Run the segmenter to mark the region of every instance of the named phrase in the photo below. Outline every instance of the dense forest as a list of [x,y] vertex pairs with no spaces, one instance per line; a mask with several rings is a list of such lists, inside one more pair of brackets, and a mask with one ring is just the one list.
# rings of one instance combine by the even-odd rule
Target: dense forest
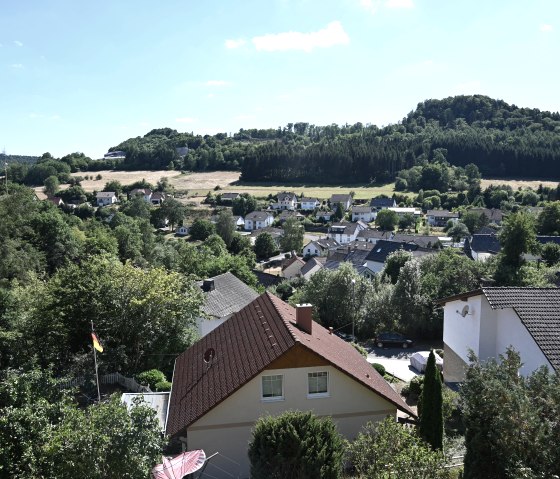
[[[219,170],[241,170],[243,181],[330,183],[375,183],[395,180],[401,171],[436,163],[464,167],[470,164],[476,165],[483,176],[526,177],[532,174],[541,178],[560,179],[560,114],[519,107],[481,95],[451,97],[441,100],[428,100],[421,103],[400,122],[382,128],[369,124],[315,126],[308,123],[290,123],[276,129],[242,129],[234,134],[199,135],[178,132],[170,128],[154,129],[142,137],[131,138],[113,147],[109,151],[124,151],[127,157],[93,160],[80,153],[72,153],[60,159],[71,172],[110,169],[136,170],[143,169],[162,169],[200,171]],[[43,164],[38,172],[26,163],[12,164],[8,173],[14,180],[28,184],[42,184],[46,177],[62,173],[48,153],[37,161]]]

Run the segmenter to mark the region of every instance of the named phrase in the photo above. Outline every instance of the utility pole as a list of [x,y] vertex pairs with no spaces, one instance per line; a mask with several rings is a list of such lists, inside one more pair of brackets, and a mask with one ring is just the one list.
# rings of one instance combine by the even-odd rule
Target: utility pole
[[355,308],[355,284],[356,280],[352,279],[351,281],[352,285],[352,342],[355,342]]

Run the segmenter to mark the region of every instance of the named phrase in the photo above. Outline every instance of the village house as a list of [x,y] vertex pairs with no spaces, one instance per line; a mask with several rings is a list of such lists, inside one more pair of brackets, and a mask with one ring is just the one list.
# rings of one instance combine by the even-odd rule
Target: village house
[[202,307],[203,316],[197,319],[197,325],[198,333],[201,338],[224,322],[256,298],[259,294],[240,280],[230,272],[225,273],[205,280],[198,283],[204,294],[204,303]]
[[446,382],[460,382],[464,380],[466,367],[469,362],[468,356],[471,349],[481,362],[492,358],[496,359],[511,346],[520,354],[522,363],[520,374],[525,376],[542,366],[546,366],[552,371],[560,372],[560,288],[484,287],[480,289],[442,299],[438,302],[444,307],[444,378]]
[[483,214],[487,219],[489,223],[499,225],[502,223],[504,216],[503,212],[499,209],[491,208],[493,209],[483,208],[472,208],[466,211],[470,213],[475,213],[480,215]]
[[369,223],[375,220],[376,215],[370,206],[365,205],[363,206],[352,206],[352,221],[362,221],[365,223]]
[[150,201],[152,205],[159,206],[164,202],[166,198],[166,194],[165,193],[156,191],[152,193],[151,199]]
[[230,204],[240,196],[240,193],[234,192],[225,192],[220,195],[221,204],[222,203],[228,203]]
[[449,221],[458,222],[459,218],[459,214],[445,210],[428,210],[426,215],[428,224],[435,227],[445,227]]
[[147,203],[151,203],[152,194],[153,194],[152,190],[149,188],[136,188],[132,190],[131,190],[129,194],[129,199],[133,199],[134,197],[141,196]]
[[254,211],[254,212],[247,214],[244,219],[244,229],[247,231],[251,231],[264,228],[272,225],[274,218],[272,214],[268,212],[264,211]]
[[329,250],[334,249],[340,245],[336,240],[326,238],[312,241],[304,246],[302,253],[304,257],[307,256],[326,256]]
[[307,280],[309,279],[316,273],[324,267],[324,263],[327,258],[321,257],[313,257],[308,260],[306,264],[301,268],[300,272],[300,276]]
[[319,416],[331,416],[340,434],[352,441],[368,421],[381,421],[388,416],[396,419],[397,410],[414,417],[413,411],[355,348],[312,320],[312,305],[301,305],[294,308],[268,292],[261,295],[180,355],[175,363],[167,421],[166,432],[177,446],[187,450],[204,449],[208,456],[217,452],[229,459],[228,463],[217,463],[223,471],[213,467],[211,474],[219,479],[233,477],[249,477],[250,466],[247,451],[255,422],[262,416],[277,415],[290,410],[310,411]]
[[315,214],[315,219],[319,221],[321,220],[326,222],[331,221],[332,216],[333,218],[334,212],[332,211],[318,211],[316,215]]
[[365,258],[367,267],[374,272],[378,273],[383,270],[386,260],[390,254],[400,250],[411,252],[414,257],[419,257],[435,253],[433,249],[422,248],[413,243],[405,243],[393,241],[379,240],[374,247]]
[[[465,240],[464,249],[466,255],[476,261],[485,261],[491,257],[499,253],[501,249],[499,238],[494,232],[490,234],[474,234]],[[554,243],[560,245],[560,236],[556,236],[536,235],[536,241],[542,245],[549,243]],[[541,258],[539,254],[526,253],[522,257],[528,261],[536,261]]]
[[388,210],[393,211],[400,217],[401,217],[408,214],[412,215],[416,218],[418,218],[422,216],[422,212],[419,208],[409,207],[389,207]]
[[312,198],[302,197],[300,200],[300,209],[303,210],[308,211],[312,211],[319,207],[322,203],[316,198]]
[[336,241],[341,244],[345,244],[350,242],[356,240],[359,232],[363,230],[367,229],[367,225],[361,222],[352,223],[342,222],[340,223],[335,223],[329,228],[328,237]]
[[392,208],[397,207],[397,204],[394,198],[387,198],[377,197],[371,199],[370,205],[372,209],[378,212],[384,209]]
[[117,203],[118,200],[115,192],[98,192],[96,195],[96,202],[99,207],[110,205],[116,203]]
[[336,209],[336,205],[340,203],[342,205],[342,209],[345,211],[349,210],[353,202],[353,197],[349,194],[333,194],[330,199],[330,202],[331,208]]
[[292,192],[282,192],[277,194],[277,202],[270,205],[272,209],[287,210],[293,210],[297,209],[297,195]]
[[175,234],[178,236],[187,236],[189,233],[188,227],[184,225],[181,226],[176,229],[176,230]]
[[305,216],[298,212],[294,210],[284,210],[278,215],[277,220],[282,223],[286,221],[286,220],[290,218],[294,218],[302,222],[305,218]]
[[297,256],[294,252],[291,257],[283,262],[281,276],[287,279],[290,279],[297,276],[301,276],[301,272],[302,268],[306,265],[305,261]]

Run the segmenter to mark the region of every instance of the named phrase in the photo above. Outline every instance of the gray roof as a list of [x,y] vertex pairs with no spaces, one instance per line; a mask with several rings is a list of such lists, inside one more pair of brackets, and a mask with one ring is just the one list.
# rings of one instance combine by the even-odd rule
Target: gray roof
[[426,235],[421,235],[395,234],[389,239],[393,241],[412,243],[424,248],[433,248],[441,244],[438,236]]
[[320,201],[316,198],[313,198],[303,197],[299,199],[301,203],[306,202],[317,202]]
[[110,198],[117,195],[116,194],[115,192],[99,192],[96,194],[96,198]]
[[380,263],[384,263],[389,255],[394,252],[400,250],[408,251],[410,252],[418,250],[418,245],[414,244],[383,240],[379,240],[374,247],[369,253],[365,259],[371,261]]
[[472,212],[480,214],[484,214],[489,220],[491,222],[501,222],[503,218],[504,214],[500,209],[476,208],[471,208],[465,212]]
[[[212,317],[221,318],[232,314],[240,310],[245,306],[258,297],[258,293],[229,272],[213,277],[214,283],[214,289],[204,293],[205,297],[205,302],[202,308],[203,312]],[[202,286],[202,282],[198,282],[199,286]]]
[[392,237],[393,233],[389,231],[383,231],[368,229],[364,230],[361,230],[358,234],[358,238],[371,239],[369,238],[380,239],[389,239]]
[[393,198],[372,198],[370,205],[373,207],[379,208],[386,207],[393,207],[397,204]]
[[300,273],[303,277],[305,275],[318,265],[320,270],[323,266],[323,264],[319,261],[314,258],[312,258],[301,268]]
[[263,221],[267,219],[268,217],[272,216],[270,213],[262,211],[255,211],[246,215],[245,218],[246,220],[257,221]]
[[438,303],[443,304],[449,301],[484,294],[493,310],[511,308],[515,311],[540,349],[557,372],[560,371],[560,289],[556,288],[508,287],[489,287],[461,294],[440,300]]
[[346,202],[349,200],[352,200],[352,198],[350,194],[333,194],[330,199],[331,203]]
[[363,205],[359,206],[353,206],[352,211],[352,213],[371,213],[372,211],[371,206]]
[[227,199],[235,199],[240,196],[240,193],[234,192],[227,192],[221,194],[221,198],[222,200]]
[[445,217],[452,218],[458,218],[459,214],[455,212],[451,212],[447,210],[428,210],[427,212],[427,216]]

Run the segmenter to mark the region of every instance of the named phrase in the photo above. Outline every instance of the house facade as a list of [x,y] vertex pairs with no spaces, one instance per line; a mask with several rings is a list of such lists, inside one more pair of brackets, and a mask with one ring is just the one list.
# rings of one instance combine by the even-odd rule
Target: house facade
[[533,288],[489,287],[442,299],[438,302],[444,307],[444,379],[448,382],[460,382],[464,380],[469,351],[471,349],[480,360],[496,359],[511,346],[520,353],[523,364],[519,373],[526,376],[541,366],[547,366],[550,370],[560,371],[560,288]]
[[445,210],[428,210],[426,215],[428,224],[431,226],[440,227],[445,227],[450,220],[456,223],[459,219],[459,214]]
[[320,239],[318,240],[312,241],[306,245],[304,247],[302,251],[303,256],[327,256],[329,250],[335,249],[340,245],[336,240],[328,239]]
[[[302,305],[294,308],[269,293],[264,293],[178,357],[175,365],[166,432],[186,449],[204,449],[208,455],[219,452],[239,466],[233,467],[231,461],[225,472],[208,467],[207,472],[218,478],[235,477],[249,477],[250,466],[247,451],[255,422],[263,415],[277,415],[289,410],[312,411],[315,415],[332,417],[340,433],[352,441],[368,421],[379,421],[388,416],[395,417],[398,410],[410,415],[415,415],[390,386],[352,346],[313,321],[311,305]],[[204,355],[211,347],[214,359],[205,363]]]
[[98,192],[96,195],[96,202],[98,207],[107,206],[116,203],[117,203],[118,200],[115,192]]
[[277,194],[277,202],[272,204],[271,207],[272,209],[285,210],[295,210],[297,207],[297,195],[292,192],[282,192]]
[[344,211],[345,211],[349,210],[353,202],[353,197],[349,194],[333,194],[330,199],[330,204],[333,209],[336,209],[336,205],[339,203],[341,204]]
[[131,190],[129,194],[129,199],[139,196],[143,197],[144,201],[148,202],[146,203],[151,203],[152,195],[153,194],[151,189],[149,188],[136,188],[132,190]]
[[379,197],[377,198],[372,198],[370,204],[371,207],[376,211],[380,211],[384,209],[397,207],[397,204],[394,198],[383,198]]
[[367,226],[362,223],[358,222],[356,223],[336,223],[332,225],[329,229],[328,236],[331,239],[336,241],[340,244],[346,244],[356,240],[358,235],[360,231],[367,229]]
[[316,198],[310,198],[302,197],[300,200],[300,209],[303,210],[308,211],[312,211],[319,207],[322,203]]
[[375,220],[376,215],[370,206],[352,206],[352,221],[362,221],[366,223],[369,223]]
[[244,219],[244,227],[246,231],[251,231],[271,226],[274,220],[272,214],[262,211],[254,211],[254,212],[247,214]]

